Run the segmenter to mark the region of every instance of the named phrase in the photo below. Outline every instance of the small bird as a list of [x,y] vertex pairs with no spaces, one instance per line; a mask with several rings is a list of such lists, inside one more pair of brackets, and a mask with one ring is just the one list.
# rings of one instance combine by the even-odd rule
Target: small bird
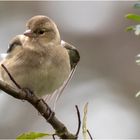
[[[28,20],[27,25],[27,29],[23,35],[18,35],[11,40],[9,47],[6,54],[1,62],[4,65],[15,80],[23,89],[28,89],[34,92],[38,97],[42,97],[45,95],[52,95],[54,92],[60,95],[67,84],[69,80],[73,74],[77,64],[80,59],[79,53],[75,47],[61,40],[59,32],[57,27],[55,23],[49,17],[41,15],[37,15],[39,16],[35,16]],[[14,84],[10,79],[8,75],[2,67],[0,69],[0,76],[2,80],[13,86],[17,88]]]

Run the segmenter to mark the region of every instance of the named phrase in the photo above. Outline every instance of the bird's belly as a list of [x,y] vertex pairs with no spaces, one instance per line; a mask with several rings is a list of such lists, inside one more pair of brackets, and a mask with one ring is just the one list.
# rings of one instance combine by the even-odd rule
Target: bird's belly
[[[69,69],[64,69],[66,70],[62,73],[63,72],[58,69],[53,70],[55,69],[48,71],[46,70],[47,71],[43,70],[40,74],[40,71],[35,71],[31,73],[31,75],[27,76],[31,78],[29,79],[28,80],[29,83],[25,83],[31,88],[31,90],[35,91],[38,96],[42,96],[46,94],[50,94],[54,92],[54,91],[60,87],[67,78],[69,74]],[[26,86],[25,84],[24,86]],[[31,83],[33,84],[30,84]]]
[[[29,70],[25,70],[27,68],[24,68],[24,71],[20,68],[16,68],[16,71],[14,67],[10,68],[12,69],[8,68],[8,69],[11,74],[18,84],[23,88],[27,88],[31,90],[37,94],[37,96],[42,96],[46,94],[50,94],[54,92],[56,89],[60,87],[67,78],[70,72],[70,67],[64,63],[65,64],[60,64],[59,66],[53,67],[49,66],[45,66],[37,68],[33,68]],[[3,79],[10,84],[10,85],[15,86],[12,81],[11,81],[6,73],[3,74]],[[12,70],[13,69],[15,70]]]
[[[50,94],[60,87],[63,83],[68,77],[70,72],[70,64],[69,57],[67,52],[64,48],[57,46],[59,47],[54,47],[54,46],[48,48],[50,53],[44,56],[42,55],[44,54],[36,54],[35,52],[34,56],[32,51],[32,58],[29,54],[28,57],[25,57],[25,55],[21,54],[20,57],[21,57],[19,60],[18,55],[8,59],[10,60],[5,60],[3,63],[6,67],[12,76],[16,81],[22,88],[27,88],[31,90],[39,96],[42,96],[46,94]],[[1,70],[0,69],[2,79],[11,85],[15,87],[15,86],[11,80],[10,81],[9,77],[5,71]],[[15,62],[17,63],[11,63],[11,61]],[[25,52],[27,53],[31,53],[31,52]],[[54,53],[53,54],[53,55],[50,54]],[[63,56],[62,54],[63,52]]]

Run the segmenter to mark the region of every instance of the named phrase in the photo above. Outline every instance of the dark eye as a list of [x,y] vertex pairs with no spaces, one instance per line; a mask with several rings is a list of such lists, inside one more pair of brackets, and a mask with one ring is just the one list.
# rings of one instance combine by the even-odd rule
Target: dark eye
[[44,29],[37,29],[33,31],[35,32],[34,33],[37,35],[42,35],[47,31]]
[[37,33],[40,34],[44,34],[45,32],[45,30],[41,30]]

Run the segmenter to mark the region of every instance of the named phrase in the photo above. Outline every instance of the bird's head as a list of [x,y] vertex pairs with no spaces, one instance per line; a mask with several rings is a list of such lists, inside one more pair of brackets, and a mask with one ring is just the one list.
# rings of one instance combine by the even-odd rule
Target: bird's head
[[24,35],[29,37],[32,40],[38,41],[38,43],[40,43],[42,45],[52,42],[53,43],[58,43],[59,45],[60,41],[60,35],[58,29],[56,25],[50,18],[46,16],[38,15],[39,16],[35,16],[28,20],[27,25],[27,29],[24,33]]

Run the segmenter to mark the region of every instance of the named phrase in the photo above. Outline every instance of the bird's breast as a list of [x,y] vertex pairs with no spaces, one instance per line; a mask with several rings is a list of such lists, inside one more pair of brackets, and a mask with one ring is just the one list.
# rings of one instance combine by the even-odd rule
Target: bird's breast
[[[24,54],[20,55],[20,57],[9,58],[9,59],[7,62],[6,60],[3,62],[13,77],[21,87],[26,88],[28,88],[33,91],[39,96],[45,95],[46,94],[50,94],[52,93],[61,86],[66,79],[67,79],[70,72],[70,62],[69,57],[67,52],[64,48],[58,47],[56,48],[52,48],[52,50],[47,50],[50,52],[46,52],[46,56],[42,55],[34,54],[35,55],[29,54],[28,56]],[[6,73],[7,72],[2,71],[1,73],[3,80],[14,86],[15,86]],[[12,62],[14,63],[9,63]],[[16,64],[15,62],[16,60]]]

